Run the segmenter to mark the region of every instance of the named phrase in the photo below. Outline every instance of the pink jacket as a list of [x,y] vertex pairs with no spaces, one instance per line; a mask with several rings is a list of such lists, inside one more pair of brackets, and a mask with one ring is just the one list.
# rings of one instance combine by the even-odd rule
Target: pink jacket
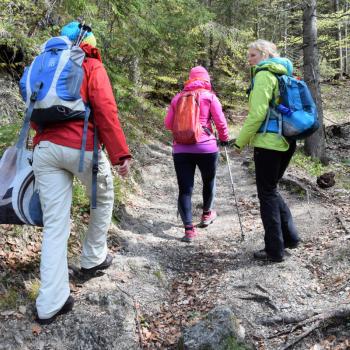
[[[200,140],[197,144],[191,145],[186,145],[174,143],[173,145],[174,153],[210,153],[217,152],[218,148],[213,130],[211,121],[213,121],[217,130],[219,139],[222,141],[228,141],[229,137],[227,122],[223,113],[221,104],[215,94],[211,90],[211,85],[207,81],[196,80],[188,83],[185,87],[184,91],[190,91],[198,89],[205,89],[206,91],[201,92],[200,99],[200,121],[202,126],[210,130],[210,136],[203,130]],[[165,126],[168,130],[172,130],[172,127],[177,103],[180,96],[179,92],[172,100],[164,121]]]

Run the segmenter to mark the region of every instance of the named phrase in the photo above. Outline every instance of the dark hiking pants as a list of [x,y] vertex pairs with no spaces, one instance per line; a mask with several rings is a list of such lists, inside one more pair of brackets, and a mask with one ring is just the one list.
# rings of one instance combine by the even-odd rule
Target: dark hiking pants
[[260,211],[265,233],[264,239],[265,241],[265,249],[268,254],[273,257],[280,258],[284,255],[284,248],[296,244],[299,240],[298,232],[294,225],[290,210],[279,193],[277,188],[278,182],[282,177],[296,149],[296,141],[291,142],[289,150],[284,152],[254,147],[254,157],[256,177],[256,181],[258,196],[260,203]]
[[203,189],[202,193],[203,197],[203,210],[208,211],[212,209],[215,195],[215,180],[218,157],[218,152],[213,153],[178,153],[173,155],[175,169],[179,188],[178,205],[178,209],[184,225],[192,225],[192,208],[191,199],[193,190],[196,165],[199,168],[203,183]]

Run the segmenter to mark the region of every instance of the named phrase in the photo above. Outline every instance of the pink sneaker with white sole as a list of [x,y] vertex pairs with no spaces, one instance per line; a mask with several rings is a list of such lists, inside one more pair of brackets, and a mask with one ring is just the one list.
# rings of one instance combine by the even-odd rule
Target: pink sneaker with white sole
[[185,233],[184,237],[182,237],[181,241],[184,242],[189,243],[197,236],[197,232],[195,228],[196,227],[190,226],[186,227],[185,228]]
[[202,227],[206,227],[212,223],[214,222],[214,221],[217,217],[216,211],[212,210],[211,211],[205,212],[203,212],[201,219],[200,226]]

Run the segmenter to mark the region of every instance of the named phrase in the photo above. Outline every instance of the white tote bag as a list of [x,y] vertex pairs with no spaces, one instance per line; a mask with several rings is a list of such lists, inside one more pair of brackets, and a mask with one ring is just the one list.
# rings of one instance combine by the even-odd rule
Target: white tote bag
[[25,224],[39,226],[43,226],[42,217],[42,212],[38,192],[35,188],[35,179],[31,165],[32,155],[32,151],[17,146],[7,148],[0,161],[0,224]]

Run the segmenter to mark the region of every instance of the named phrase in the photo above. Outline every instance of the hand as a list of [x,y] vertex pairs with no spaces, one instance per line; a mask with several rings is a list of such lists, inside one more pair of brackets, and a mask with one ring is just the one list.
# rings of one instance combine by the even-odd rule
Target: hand
[[124,159],[121,164],[116,165],[115,168],[117,172],[120,176],[124,177],[128,174],[130,166],[130,158],[126,158],[128,159]]

